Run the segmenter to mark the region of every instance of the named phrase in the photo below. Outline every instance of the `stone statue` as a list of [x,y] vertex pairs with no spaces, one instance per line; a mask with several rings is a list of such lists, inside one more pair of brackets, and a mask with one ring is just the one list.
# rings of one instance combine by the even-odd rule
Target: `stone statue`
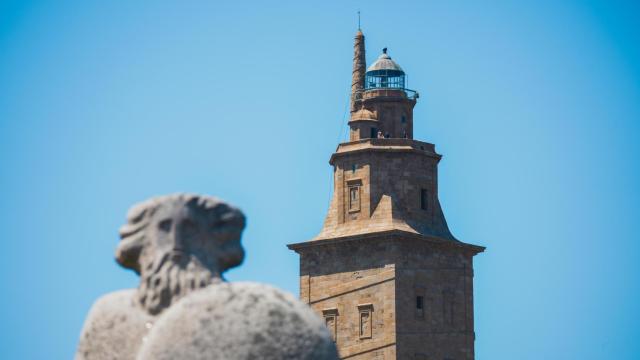
[[140,283],[137,289],[122,290],[105,295],[95,302],[85,322],[76,356],[76,360],[131,359],[143,360],[164,359],[337,359],[336,349],[324,324],[309,308],[290,295],[268,286],[254,283],[226,283],[221,276],[225,271],[242,263],[245,254],[240,242],[246,219],[241,211],[215,198],[188,194],[174,194],[150,199],[133,207],[127,215],[127,224],[120,229],[121,240],[116,252],[117,263],[140,274]]

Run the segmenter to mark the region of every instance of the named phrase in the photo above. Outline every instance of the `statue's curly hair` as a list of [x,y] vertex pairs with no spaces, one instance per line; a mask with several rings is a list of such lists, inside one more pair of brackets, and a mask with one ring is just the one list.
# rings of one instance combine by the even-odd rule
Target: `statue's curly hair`
[[[127,214],[127,223],[121,227],[119,232],[121,240],[116,250],[116,259],[119,264],[140,274],[140,255],[148,242],[146,230],[157,210],[167,203],[180,203],[184,206],[203,212],[205,217],[209,219],[212,230],[228,226],[233,227],[240,231],[245,227],[246,219],[240,210],[214,197],[194,194],[177,193],[169,195],[155,197],[131,206]],[[237,249],[231,254],[223,252],[223,258],[219,259],[220,272],[240,264],[244,258],[244,251],[238,243]]]

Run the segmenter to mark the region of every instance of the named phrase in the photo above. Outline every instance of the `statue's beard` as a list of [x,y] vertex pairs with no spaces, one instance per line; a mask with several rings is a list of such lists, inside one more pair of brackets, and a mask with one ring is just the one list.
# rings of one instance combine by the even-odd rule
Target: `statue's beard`
[[167,308],[189,293],[207,286],[215,282],[221,281],[220,274],[215,274],[204,265],[194,256],[186,254],[177,254],[169,252],[157,257],[141,271],[141,279],[137,295],[139,303],[150,314],[155,315]]

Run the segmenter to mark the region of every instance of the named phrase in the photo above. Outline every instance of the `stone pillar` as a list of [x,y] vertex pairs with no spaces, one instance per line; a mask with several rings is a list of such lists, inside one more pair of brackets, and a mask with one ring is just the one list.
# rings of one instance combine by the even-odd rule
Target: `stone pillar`
[[361,98],[364,89],[366,68],[365,47],[365,41],[363,33],[359,29],[355,36],[354,47],[353,69],[352,74],[351,97],[351,105],[350,110],[352,113],[357,110],[356,101]]

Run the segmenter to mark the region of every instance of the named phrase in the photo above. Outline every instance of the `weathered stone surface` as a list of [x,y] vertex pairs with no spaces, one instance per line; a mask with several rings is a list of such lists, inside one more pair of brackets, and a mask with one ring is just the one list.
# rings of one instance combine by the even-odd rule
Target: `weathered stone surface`
[[142,309],[134,305],[136,300],[135,289],[127,289],[105,295],[96,301],[87,317],[76,354],[76,359],[118,359],[127,360],[136,358],[137,350],[141,343],[141,339],[145,336],[155,318]]
[[336,349],[323,322],[306,306],[292,296],[269,286],[255,283],[224,283],[210,286],[183,299],[164,313],[153,327],[142,347],[138,360],[201,359],[310,359],[337,359]]
[[[335,358],[336,351],[327,331],[322,331],[322,322],[304,305],[291,296],[270,287],[254,284],[223,284],[222,275],[224,271],[241,263],[245,255],[239,240],[245,225],[245,217],[239,210],[215,198],[189,194],[177,194],[150,199],[135,206],[129,211],[126,224],[120,229],[121,241],[116,252],[116,259],[123,267],[131,269],[141,275],[139,288],[120,291],[105,295],[94,304],[85,322],[76,356],[77,360],[133,359],[236,359],[269,358],[260,352],[266,351],[278,355],[273,358],[328,359]],[[144,343],[144,355],[139,355]]]

